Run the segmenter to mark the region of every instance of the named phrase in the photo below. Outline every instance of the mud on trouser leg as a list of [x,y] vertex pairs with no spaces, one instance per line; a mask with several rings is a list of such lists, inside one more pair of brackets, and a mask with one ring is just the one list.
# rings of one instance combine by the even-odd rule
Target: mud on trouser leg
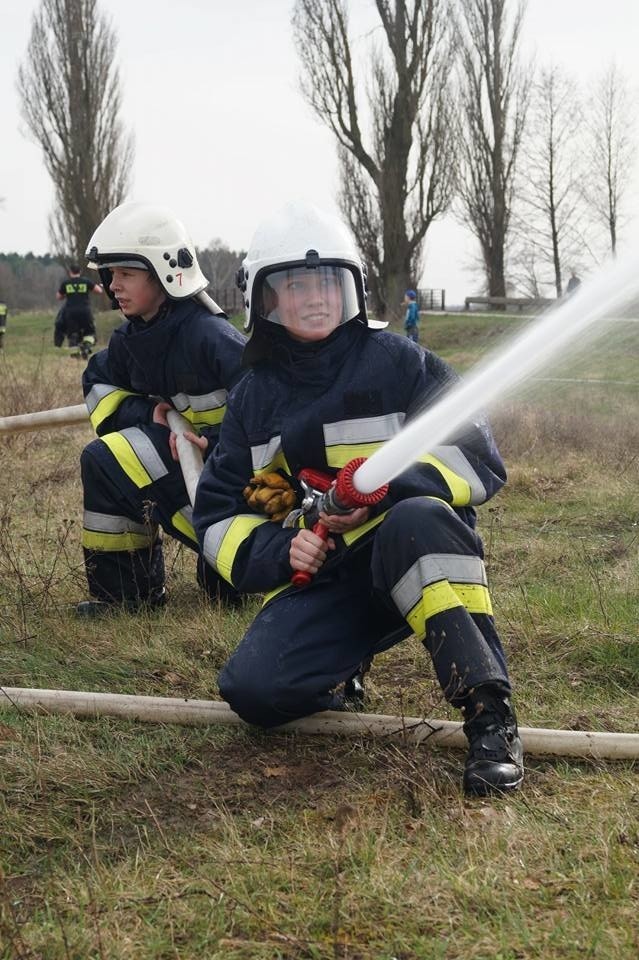
[[447,504],[434,498],[420,497],[403,501],[392,508],[382,524],[376,538],[373,569],[377,588],[389,592],[398,610],[428,650],[444,694],[451,703],[461,706],[469,690],[480,684],[495,683],[506,690],[510,689],[504,653],[492,619],[492,610],[483,561],[483,551],[480,538]]

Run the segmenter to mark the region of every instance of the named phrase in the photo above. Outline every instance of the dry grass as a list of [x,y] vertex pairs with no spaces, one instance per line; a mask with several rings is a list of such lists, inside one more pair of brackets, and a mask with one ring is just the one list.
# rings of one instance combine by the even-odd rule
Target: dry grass
[[[162,958],[412,960],[633,960],[638,954],[639,793],[634,765],[529,759],[525,789],[517,796],[494,802],[464,800],[459,790],[461,755],[396,742],[269,736],[243,728],[187,728],[59,717],[31,717],[8,711],[1,714],[0,955],[1,959]],[[496,424],[512,482],[479,517],[490,562],[491,586],[517,689],[519,716],[526,725],[636,731],[639,726],[637,615],[637,393],[626,389],[624,418],[610,395],[604,402],[577,388],[515,402]],[[257,606],[227,615],[204,604],[195,586],[192,555],[173,546],[169,552],[171,602],[159,615],[80,624],[70,614],[71,605],[85,594],[79,540],[81,494],[76,460],[91,431],[77,426],[64,435],[52,432],[0,440],[0,462],[6,481],[0,513],[0,658],[4,684],[216,698],[216,671],[240,637]],[[0,390],[2,414],[78,402],[77,367],[40,344],[51,318],[43,317],[9,343]],[[370,676],[370,710],[378,712],[453,716],[441,702],[422,648],[412,639],[378,659]],[[442,320],[441,337],[482,346],[496,338],[485,319]],[[610,344],[609,362],[623,364],[628,344],[616,359]]]

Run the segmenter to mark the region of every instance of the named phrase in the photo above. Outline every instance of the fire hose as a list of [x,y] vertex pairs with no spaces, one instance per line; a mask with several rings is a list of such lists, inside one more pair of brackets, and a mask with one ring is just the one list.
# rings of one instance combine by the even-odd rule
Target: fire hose
[[[109,715],[150,722],[172,722],[188,724],[217,723],[238,724],[242,722],[223,702],[158,698],[99,693],[11,688],[0,688],[0,707],[52,713],[69,713],[79,716]],[[365,735],[381,736],[406,735],[420,743],[460,747],[465,744],[461,723],[411,717],[392,717],[370,714],[349,714],[328,711],[276,728],[283,732],[356,736]],[[525,750],[530,754],[613,759],[639,759],[639,735],[519,727]],[[348,512],[355,507],[380,501],[386,493],[385,485],[375,486],[368,475],[371,463],[378,472],[384,468],[381,459],[397,441],[406,445],[401,432],[366,461],[367,486],[373,485],[373,491],[358,490],[358,474],[365,462],[361,459],[352,461],[338,473],[335,485],[323,491],[324,498],[319,501],[324,512]],[[0,419],[0,434],[84,422],[87,418],[86,408],[82,405]],[[183,438],[178,446],[181,468],[192,473],[187,485],[192,503],[202,465],[200,450]],[[169,424],[177,435],[192,426],[175,411],[168,411]],[[409,462],[422,451],[415,448]],[[372,494],[373,500],[358,499]],[[392,468],[397,475],[397,459]],[[187,469],[186,461],[191,459],[192,463]],[[414,434],[416,421],[411,427]]]
[[[50,427],[69,426],[88,422],[89,416],[85,404],[0,418],[0,436],[20,432],[34,431]],[[198,447],[184,437],[184,432],[193,432],[193,425],[176,410],[168,410],[166,416],[169,427],[176,436],[176,445],[180,466],[191,505],[194,505],[197,485],[203,466],[202,454]]]
[[[171,698],[77,691],[0,687],[0,709],[30,714],[52,714],[91,718],[106,716],[141,722],[172,723],[189,726],[217,724],[244,725],[244,721],[224,702],[182,698]],[[398,739],[428,747],[435,746],[463,749],[468,745],[460,722],[412,717],[330,711],[326,711],[271,729],[272,733],[362,737],[382,737]],[[525,751],[529,756],[558,756],[602,760],[631,760],[639,758],[639,734],[596,732],[519,727]]]

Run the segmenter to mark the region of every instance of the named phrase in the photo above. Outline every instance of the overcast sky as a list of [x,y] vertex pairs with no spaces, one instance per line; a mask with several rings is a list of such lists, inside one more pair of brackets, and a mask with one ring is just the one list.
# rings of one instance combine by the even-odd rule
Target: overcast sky
[[[165,203],[179,215],[200,247],[219,236],[233,248],[245,247],[260,219],[290,198],[309,198],[325,208],[335,209],[336,167],[334,139],[312,114],[298,91],[299,68],[290,28],[291,0],[182,0],[169,6],[153,0],[103,0],[101,7],[109,14],[117,31],[123,94],[123,120],[135,133],[136,148],[133,185],[129,198]],[[38,146],[25,137],[15,86],[16,67],[24,57],[37,0],[8,3],[4,4],[0,34],[0,85],[2,92],[2,124],[0,136],[0,195],[6,198],[0,213],[0,251],[44,253],[48,248],[47,217],[52,205],[52,192]],[[554,59],[584,84],[615,60],[639,91],[639,2],[628,0],[529,0],[525,31],[526,48],[542,63]],[[469,232],[449,218],[432,228],[426,250],[425,271],[419,285],[446,288],[448,303],[458,302],[478,289],[478,281],[469,268],[477,249]],[[351,0],[352,21],[363,38],[372,22],[372,0]],[[626,232],[626,243],[639,241],[639,177],[629,201],[638,216]]]

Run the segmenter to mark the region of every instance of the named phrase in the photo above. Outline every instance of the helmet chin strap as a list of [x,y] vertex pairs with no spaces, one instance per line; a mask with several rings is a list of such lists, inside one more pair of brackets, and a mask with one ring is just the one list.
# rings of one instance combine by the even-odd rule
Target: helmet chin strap
[[204,291],[199,291],[193,298],[209,310],[209,312],[215,315],[225,314],[221,307]]

